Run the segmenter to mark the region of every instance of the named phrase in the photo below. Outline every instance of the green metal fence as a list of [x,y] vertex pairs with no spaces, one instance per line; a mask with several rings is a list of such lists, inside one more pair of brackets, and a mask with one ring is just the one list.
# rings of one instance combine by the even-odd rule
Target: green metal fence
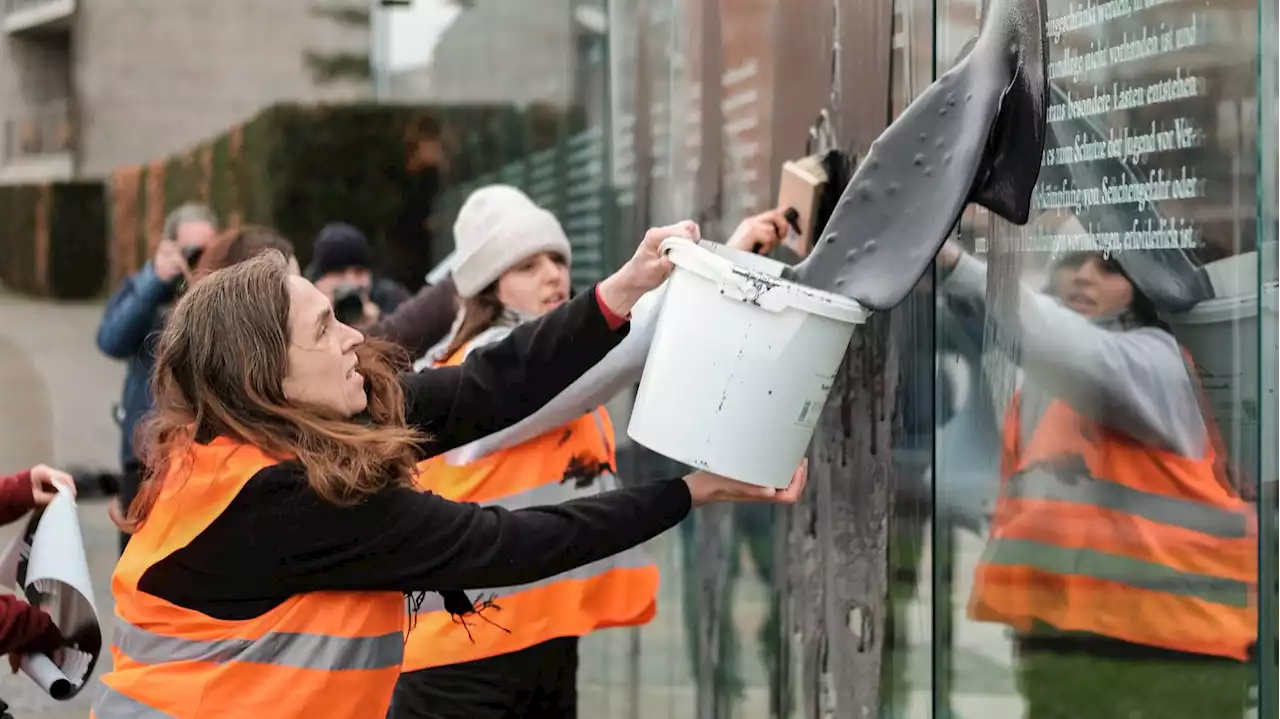
[[[582,289],[603,278],[615,264],[616,203],[605,175],[607,145],[602,129],[596,126],[571,134],[562,134],[552,147],[525,154],[493,171],[479,175],[470,181],[451,188],[441,198],[439,208],[448,248],[452,248],[452,223],[465,198],[476,189],[494,183],[510,184],[524,191],[537,203],[555,214],[562,224],[571,242],[573,257],[571,277],[574,288]],[[519,138],[508,135],[507,147],[520,147]],[[464,153],[472,141],[470,137],[463,142]]]

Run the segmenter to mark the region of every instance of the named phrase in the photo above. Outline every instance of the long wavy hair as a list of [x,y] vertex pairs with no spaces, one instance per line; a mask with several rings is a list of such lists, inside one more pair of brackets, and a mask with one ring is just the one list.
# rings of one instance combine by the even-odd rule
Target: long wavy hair
[[294,460],[304,466],[310,485],[321,498],[339,505],[350,505],[370,494],[392,486],[414,487],[417,446],[425,437],[406,425],[403,393],[396,374],[408,364],[392,344],[369,339],[355,350],[369,397],[367,410],[357,419],[336,418],[317,409],[292,404],[284,395],[283,382],[289,367],[289,291],[286,259],[277,250],[268,252],[202,278],[177,303],[160,338],[153,380],[154,408],[144,422],[140,435],[141,457],[147,472],[138,495],[128,510],[128,525],[135,529],[145,521],[165,483],[184,481],[190,470],[190,446],[221,437],[251,445],[279,461]]

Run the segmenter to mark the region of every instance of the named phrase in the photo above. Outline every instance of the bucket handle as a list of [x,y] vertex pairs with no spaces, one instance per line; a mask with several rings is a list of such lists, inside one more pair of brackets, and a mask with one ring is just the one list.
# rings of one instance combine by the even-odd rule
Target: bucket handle
[[778,286],[777,280],[758,272],[739,267],[732,262],[712,252],[697,247],[694,241],[681,237],[669,237],[660,244],[659,250],[661,254],[671,256],[672,261],[689,269],[715,282],[721,295],[776,313],[787,309],[790,305],[784,292],[771,292]]

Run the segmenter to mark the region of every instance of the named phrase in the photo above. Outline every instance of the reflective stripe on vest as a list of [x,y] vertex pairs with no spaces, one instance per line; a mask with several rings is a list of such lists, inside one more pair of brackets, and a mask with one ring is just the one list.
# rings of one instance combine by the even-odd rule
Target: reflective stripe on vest
[[1249,608],[1251,586],[1246,583],[1215,577],[1181,572],[1159,564],[1088,549],[1073,549],[1027,540],[995,539],[988,543],[983,559],[984,563],[997,566],[1028,566],[1050,574],[1071,575],[1121,584],[1137,588],[1178,595],[1241,609]]
[[[977,568],[968,614],[976,620],[1001,622],[1020,632],[1033,632],[1046,625],[1057,631],[1089,633],[1128,642],[1190,653],[1246,659],[1257,634],[1257,533],[1251,509],[1221,476],[1217,445],[1207,437],[1205,456],[1194,458],[1140,444],[1079,414],[1059,399],[1051,402],[1038,422],[1021,433],[1020,402],[1016,396],[1005,418],[1002,465],[1004,478],[983,556]],[[1213,417],[1204,417],[1207,435],[1214,433]]]
[[1004,487],[1004,496],[1009,499],[1048,500],[1087,505],[1143,517],[1157,523],[1175,526],[1227,539],[1241,539],[1248,536],[1248,520],[1240,512],[1221,509],[1188,500],[1143,491],[1083,474],[1075,474],[1068,479],[1037,466],[1013,476]]
[[91,719],[179,719],[174,716],[147,705],[120,692],[115,690],[108,686],[103,694],[95,704],[90,713]]
[[609,471],[598,475],[586,486],[578,487],[572,481],[564,482],[558,480],[529,488],[500,498],[477,502],[485,506],[499,507],[511,511],[515,511],[533,507],[555,505],[575,499],[585,498],[618,488],[616,476]]
[[[427,593],[415,611],[405,649],[404,672],[449,665],[512,653],[554,638],[581,636],[604,627],[642,625],[655,615],[658,580],[658,568],[640,547],[546,579],[511,587],[467,587],[471,600],[496,600],[496,607],[476,617],[467,615],[465,629],[445,611],[440,595]],[[419,484],[449,500],[472,502],[513,511],[542,506],[552,506],[618,488],[612,469],[616,464],[612,428],[603,407],[542,435],[461,466],[451,465],[445,457],[436,457],[420,464]],[[467,347],[449,360],[455,364],[471,347]]]
[[254,640],[245,639],[195,640],[157,634],[137,627],[118,619],[113,641],[116,648],[134,662],[145,665],[190,661],[220,664],[234,661],[287,667],[333,671],[398,667],[402,660],[404,635],[398,631],[377,636],[361,637],[345,637],[307,633],[269,632]]
[[111,579],[117,622],[111,648],[114,668],[101,679],[108,689],[96,704],[92,715],[98,719],[153,718],[187,719],[198,716],[268,716],[280,719],[343,719],[354,716],[385,716],[403,656],[404,596],[396,591],[320,591],[295,595],[256,618],[224,621],[174,604],[139,589],[140,581],[151,568],[192,542],[217,519],[253,476],[277,462],[253,447],[220,439],[192,447],[188,456],[175,460],[174,467],[184,475],[167,479],[147,521],[132,538]]

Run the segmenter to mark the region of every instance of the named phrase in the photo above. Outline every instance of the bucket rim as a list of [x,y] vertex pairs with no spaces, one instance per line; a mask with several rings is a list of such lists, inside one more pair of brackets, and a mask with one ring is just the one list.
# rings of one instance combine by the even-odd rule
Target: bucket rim
[[864,324],[871,312],[854,300],[839,294],[816,289],[760,271],[744,267],[721,255],[714,253],[691,239],[682,237],[669,237],[660,244],[660,252],[668,256],[677,268],[689,271],[713,282],[728,280],[734,275],[749,279],[756,285],[763,285],[782,290],[788,305],[812,314],[851,324]]

